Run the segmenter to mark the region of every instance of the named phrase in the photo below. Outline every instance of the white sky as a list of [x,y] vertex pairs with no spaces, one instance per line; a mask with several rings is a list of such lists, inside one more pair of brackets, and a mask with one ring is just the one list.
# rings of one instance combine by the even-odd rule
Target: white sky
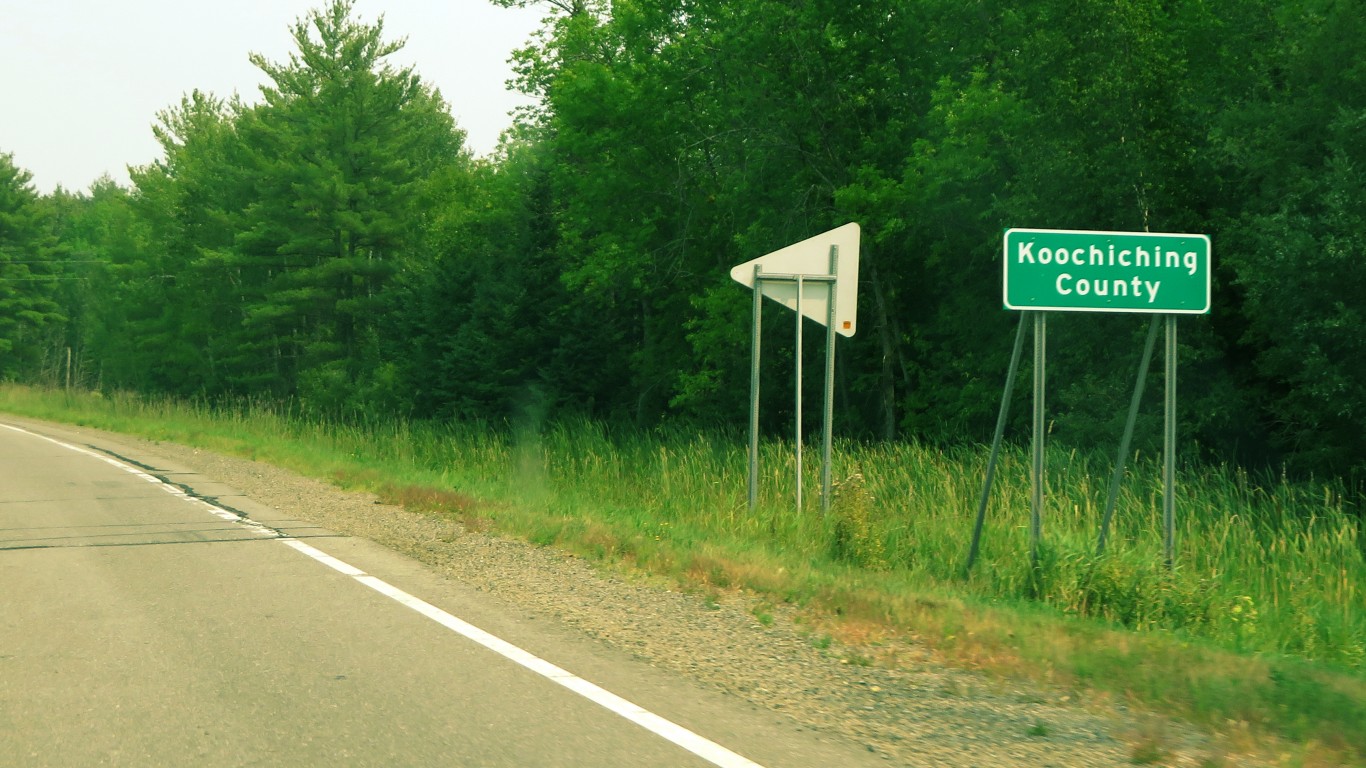
[[[157,112],[179,103],[181,96],[197,88],[225,98],[236,92],[251,104],[258,101],[262,74],[246,59],[252,51],[282,63],[295,48],[289,30],[297,18],[328,3],[323,0],[0,0],[0,153],[12,154],[16,165],[32,173],[34,186],[44,194],[59,185],[71,191],[84,190],[105,172],[121,184],[128,184],[126,166],[146,164],[161,154],[150,130]],[[484,0],[355,0],[353,15],[370,24],[383,15],[386,40],[407,37],[407,46],[389,60],[397,66],[412,64],[422,79],[440,90],[476,155],[492,152],[500,133],[511,124],[510,111],[527,100],[506,86],[513,73],[506,60],[539,27],[542,9],[501,9]]]

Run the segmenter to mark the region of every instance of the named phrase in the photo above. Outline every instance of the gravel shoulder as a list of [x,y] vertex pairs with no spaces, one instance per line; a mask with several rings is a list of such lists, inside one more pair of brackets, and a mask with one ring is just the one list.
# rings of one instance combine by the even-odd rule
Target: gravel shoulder
[[371,494],[352,492],[267,464],[180,445],[24,420],[33,429],[114,451],[120,445],[178,464],[295,519],[377,543],[415,559],[442,576],[489,594],[513,609],[556,619],[568,628],[653,665],[788,717],[798,726],[852,742],[885,757],[891,766],[1128,766],[1140,762],[1140,745],[1155,744],[1161,757],[1148,763],[1170,766],[1257,765],[1247,755],[1231,756],[1193,729],[1171,721],[1096,702],[1083,704],[1071,693],[998,680],[947,665],[926,648],[902,639],[863,648],[818,642],[791,609],[763,607],[774,620],[766,625],[755,618],[757,598],[741,593],[723,593],[718,598],[678,591],[674,585],[612,568],[598,567],[560,551],[465,528],[453,520],[384,504]]

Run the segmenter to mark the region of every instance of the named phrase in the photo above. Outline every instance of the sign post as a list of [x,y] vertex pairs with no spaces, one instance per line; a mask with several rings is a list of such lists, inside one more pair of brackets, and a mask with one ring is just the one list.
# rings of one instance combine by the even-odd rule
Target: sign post
[[762,265],[756,263],[753,267],[752,334],[750,421],[748,483],[748,501],[750,510],[756,506],[758,494],[758,472],[760,380],[762,303],[763,295],[761,288],[762,282]]
[[[751,395],[748,500],[751,510],[758,504],[758,439],[760,376],[761,297],[768,297],[796,311],[795,438],[796,463],[795,478],[796,505],[799,512],[802,507],[802,369],[803,317],[812,319],[827,327],[823,430],[822,511],[828,511],[831,493],[831,456],[835,335],[853,336],[856,330],[857,312],[857,291],[860,229],[857,223],[851,223],[736,266],[731,271],[731,278],[753,289],[752,320]],[[824,283],[825,291],[807,291],[807,283]]]
[[[1211,248],[1209,236],[1199,234],[1037,229],[1016,228],[1005,231],[1002,294],[1005,308],[1034,312],[1034,401],[1031,480],[1030,563],[1037,566],[1043,501],[1046,311],[1145,313],[1165,315],[1166,334],[1165,361],[1163,500],[1164,560],[1170,570],[1175,560],[1175,492],[1177,328],[1178,315],[1209,313],[1211,304]],[[1156,331],[1156,317],[1144,353],[1118,462],[1124,461]],[[1098,552],[1102,552],[1123,463],[1118,463],[1098,543]],[[992,477],[989,469],[976,524],[979,532]],[[1019,334],[1001,410],[1004,414],[1019,347]],[[975,534],[966,567],[970,569],[979,544]]]
[[1166,315],[1166,344],[1164,352],[1165,373],[1164,412],[1164,489],[1163,504],[1164,560],[1169,571],[1174,567],[1175,553],[1175,494],[1174,485],[1176,437],[1177,337],[1177,316]]
[[1032,437],[1031,454],[1031,476],[1030,560],[1031,567],[1038,566],[1039,548],[1042,537],[1042,519],[1045,472],[1045,449],[1046,429],[1045,425],[1046,355],[1046,313],[1039,311],[1031,313],[1033,317],[1034,344]]

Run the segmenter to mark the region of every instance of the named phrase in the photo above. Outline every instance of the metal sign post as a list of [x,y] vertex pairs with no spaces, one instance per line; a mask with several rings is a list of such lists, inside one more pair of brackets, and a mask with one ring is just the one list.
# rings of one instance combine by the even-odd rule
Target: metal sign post
[[[795,507],[799,512],[803,509],[802,482],[802,448],[803,444],[802,423],[802,380],[803,358],[803,318],[801,313],[794,313],[795,321],[795,408],[794,416],[795,484]],[[797,302],[800,307],[803,292],[804,276],[796,275]]]
[[1038,566],[1038,552],[1041,539],[1045,468],[1044,456],[1045,450],[1045,415],[1046,313],[1034,312],[1033,418],[1030,536],[1030,566]]
[[1175,553],[1174,529],[1175,507],[1175,490],[1174,486],[1176,441],[1177,316],[1169,314],[1166,318],[1165,372],[1164,425],[1164,494],[1163,503],[1164,559],[1166,567],[1170,570],[1174,567]]
[[1011,358],[1001,400],[984,482],[983,490],[980,498],[969,550],[962,576],[967,577],[978,556],[988,502],[1000,451],[1005,425],[1010,409],[1010,395],[1013,389],[1023,345],[1025,330],[1026,313],[1021,313],[1018,324]]
[[[832,285],[826,326],[827,330],[825,385],[823,408],[822,508],[822,513],[827,513],[830,509],[832,486],[832,435],[834,392],[837,293]],[[838,274],[839,249],[837,245],[831,245],[829,257],[829,274]]]
[[1151,320],[1149,330],[1140,362],[1135,387],[1125,428],[1117,454],[1115,466],[1098,537],[1096,555],[1100,556],[1104,553],[1109,531],[1123,477],[1129,449],[1134,431],[1159,326],[1159,315],[1154,315]]
[[748,500],[749,508],[753,509],[757,504],[758,490],[758,442],[760,387],[760,356],[762,308],[762,294],[761,285],[762,265],[756,263],[753,268],[752,345],[750,424]]
[[[1009,229],[1004,237],[1002,297],[1005,307],[1034,313],[1034,400],[1031,479],[1030,564],[1038,566],[1044,494],[1046,311],[1149,313],[1154,316],[1142,359],[1098,538],[1097,555],[1103,553],[1158,327],[1155,315],[1165,315],[1166,326],[1163,461],[1163,546],[1165,567],[1172,569],[1175,563],[1175,495],[1177,328],[1178,314],[1208,314],[1211,304],[1212,251],[1209,236],[1199,234],[1033,229]],[[995,463],[1023,335],[1023,316],[1011,363],[964,575],[976,559]]]
[[[737,266],[731,270],[732,278],[753,289],[748,503],[752,510],[758,503],[759,423],[762,297],[766,296],[796,311],[795,342],[795,490],[797,511],[802,510],[803,386],[803,317],[810,318],[827,326],[825,381],[823,397],[822,512],[828,511],[831,497],[834,367],[836,333],[852,337],[856,326],[859,225],[851,223]],[[824,283],[826,291],[809,292],[806,283]]]
[[[797,300],[805,296],[805,283],[825,283],[829,293],[828,300],[829,312],[833,315],[835,303],[836,271],[826,274],[770,274],[762,271],[762,265],[754,265],[753,336],[751,370],[751,399],[749,455],[749,503],[751,508],[757,505],[758,487],[758,422],[759,418],[761,299],[764,287],[771,283],[795,285]],[[803,365],[804,343],[803,314],[797,312],[795,330],[795,411],[794,420],[795,462],[794,483],[796,508],[800,512],[803,502]],[[822,511],[828,510],[830,493],[832,416],[833,406],[835,331],[831,328],[827,334],[827,352],[824,398],[826,410],[823,428],[823,488]],[[832,245],[830,259],[832,265],[838,264],[838,246]]]

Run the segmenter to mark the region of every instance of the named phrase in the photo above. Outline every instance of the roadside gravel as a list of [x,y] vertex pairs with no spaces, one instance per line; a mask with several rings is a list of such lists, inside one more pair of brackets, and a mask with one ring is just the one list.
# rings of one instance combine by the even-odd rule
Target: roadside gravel
[[[820,642],[790,609],[761,605],[755,597],[734,592],[711,596],[681,592],[647,578],[593,565],[554,549],[470,530],[447,518],[413,512],[266,464],[174,444],[115,437],[240,491],[248,498],[339,533],[371,540],[419,560],[446,577],[489,593],[519,610],[556,618],[575,630],[647,662],[787,716],[801,726],[851,741],[885,757],[890,765],[962,768],[995,766],[1046,767],[1130,766],[1143,760],[1142,744],[1156,746],[1154,765],[1179,766],[1254,764],[1245,756],[1226,756],[1195,730],[1170,721],[1096,704],[1087,707],[1065,692],[1002,682],[945,664],[925,648],[904,640],[885,640],[873,648]],[[767,624],[755,618],[759,611],[773,617]]]

